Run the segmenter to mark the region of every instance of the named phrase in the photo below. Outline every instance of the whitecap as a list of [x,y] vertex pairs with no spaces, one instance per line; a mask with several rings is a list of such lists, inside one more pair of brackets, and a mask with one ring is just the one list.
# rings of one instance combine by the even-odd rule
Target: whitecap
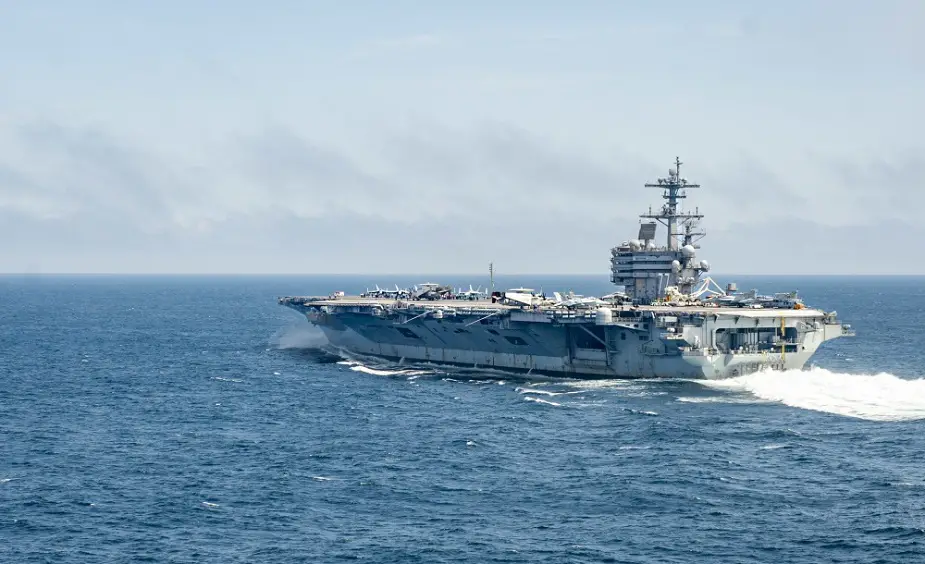
[[542,399],[529,396],[524,396],[524,400],[548,405],[553,406],[560,407],[562,404],[550,401]]
[[774,444],[770,444],[759,447],[759,450],[776,450],[786,448],[788,448],[790,445],[786,443],[776,443]]
[[595,408],[600,407],[608,403],[607,400],[596,400],[594,401],[578,401],[580,402],[573,401],[568,403],[568,407],[581,408]]
[[698,397],[678,397],[677,401],[685,403],[717,403],[740,404],[754,404],[771,403],[771,401],[753,397],[710,396],[700,396]]
[[640,410],[629,408],[624,408],[625,411],[634,414],[650,416],[658,416],[658,413],[654,411]]
[[639,385],[632,380],[622,379],[602,379],[598,380],[583,380],[567,382],[560,382],[567,386],[580,388],[586,390],[623,388],[635,386]]
[[521,388],[519,387],[514,390],[522,394],[533,394],[551,396],[578,394],[584,393],[584,391],[556,392],[531,388]]

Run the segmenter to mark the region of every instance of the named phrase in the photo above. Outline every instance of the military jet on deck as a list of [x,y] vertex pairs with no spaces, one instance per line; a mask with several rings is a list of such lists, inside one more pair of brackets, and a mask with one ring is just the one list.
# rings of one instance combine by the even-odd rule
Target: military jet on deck
[[476,289],[472,288],[471,283],[468,290],[464,290],[461,288],[458,289],[455,295],[457,299],[472,300],[487,299],[488,295],[487,292],[482,292],[480,286]]

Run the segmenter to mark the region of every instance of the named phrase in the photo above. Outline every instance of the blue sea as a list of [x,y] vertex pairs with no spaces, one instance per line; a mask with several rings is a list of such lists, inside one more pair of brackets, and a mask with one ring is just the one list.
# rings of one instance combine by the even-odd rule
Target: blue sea
[[[316,294],[432,281],[486,286],[483,278],[420,276],[200,277],[196,276],[0,276],[0,563],[264,562],[637,562],[898,563],[925,562],[925,277],[735,277],[740,288],[770,292],[797,289],[809,304],[836,311],[858,334],[824,344],[805,371],[752,375],[723,382],[569,380],[430,366],[402,366],[333,357],[318,350],[324,338],[296,313],[276,305],[277,296]],[[604,277],[501,277],[499,287],[521,286],[600,295],[612,289]]]

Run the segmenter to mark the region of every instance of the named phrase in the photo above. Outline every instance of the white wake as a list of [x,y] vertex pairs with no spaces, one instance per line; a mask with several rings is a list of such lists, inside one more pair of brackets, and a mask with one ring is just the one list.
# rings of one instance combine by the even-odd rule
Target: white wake
[[344,360],[336,362],[337,364],[347,366],[353,371],[379,376],[397,376],[401,375],[415,377],[423,375],[427,375],[434,374],[434,371],[429,370],[411,369],[388,369],[384,367],[376,368],[365,365],[355,360]]
[[400,375],[411,376],[416,376],[433,374],[433,372],[425,370],[402,369],[398,370],[379,369],[357,364],[350,367],[351,370],[377,376],[396,376]]
[[764,371],[725,380],[697,381],[704,386],[719,390],[748,393],[763,400],[779,402],[789,406],[875,421],[907,421],[925,419],[925,379],[903,379],[887,373],[871,374],[856,374],[838,373],[815,367],[807,370],[791,370],[782,372]]

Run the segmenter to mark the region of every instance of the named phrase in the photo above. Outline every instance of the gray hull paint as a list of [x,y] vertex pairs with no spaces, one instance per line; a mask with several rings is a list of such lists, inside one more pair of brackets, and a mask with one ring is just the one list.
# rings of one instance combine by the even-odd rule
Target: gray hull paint
[[587,333],[595,324],[558,325],[517,322],[468,325],[460,321],[430,319],[401,324],[365,315],[342,314],[324,321],[315,320],[333,346],[346,352],[412,362],[423,362],[530,372],[587,378],[674,378],[713,379],[733,377],[766,369],[797,369],[802,368],[825,338],[825,330],[808,333],[796,351],[782,355],[772,351],[709,354],[705,349],[685,351],[673,350],[651,334],[656,330],[628,329],[621,327],[598,327],[604,338],[599,348],[583,348],[597,341]]
[[[697,207],[680,209],[689,189],[700,187],[680,175],[681,160],[677,158],[667,177],[645,185],[662,191],[663,207],[641,215],[638,239],[626,241],[611,249],[611,281],[624,290],[600,298],[544,293],[525,288],[483,294],[458,291],[428,283],[412,289],[374,290],[353,297],[337,291],[326,297],[280,297],[279,303],[305,314],[309,321],[323,329],[332,345],[352,353],[397,359],[602,378],[727,378],[768,369],[801,369],[824,341],[854,333],[849,326],[838,323],[835,313],[806,308],[794,292],[759,297],[756,291],[737,293],[733,283],[723,290],[708,276],[709,264],[696,256],[703,233],[698,227],[702,216]],[[667,228],[664,246],[655,242],[658,222]]]

